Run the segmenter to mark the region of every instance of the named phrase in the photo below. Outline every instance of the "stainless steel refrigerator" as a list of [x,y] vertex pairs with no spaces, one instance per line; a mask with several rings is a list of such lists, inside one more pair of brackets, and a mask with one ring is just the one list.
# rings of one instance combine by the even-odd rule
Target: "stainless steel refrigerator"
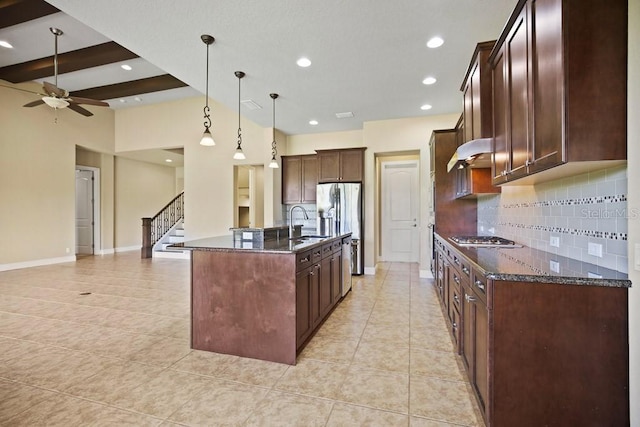
[[363,237],[364,233],[363,222],[363,203],[362,184],[356,183],[330,183],[317,185],[316,203],[317,207],[317,233],[323,235],[335,235],[352,232],[352,238],[352,274],[359,275],[363,274],[364,269],[363,250]]

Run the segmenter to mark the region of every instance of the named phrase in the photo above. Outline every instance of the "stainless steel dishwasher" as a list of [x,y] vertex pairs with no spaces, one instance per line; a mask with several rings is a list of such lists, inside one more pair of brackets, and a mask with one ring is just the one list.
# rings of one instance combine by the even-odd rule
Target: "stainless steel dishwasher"
[[346,237],[342,239],[342,294],[343,298],[351,289],[352,285],[352,252],[351,237]]

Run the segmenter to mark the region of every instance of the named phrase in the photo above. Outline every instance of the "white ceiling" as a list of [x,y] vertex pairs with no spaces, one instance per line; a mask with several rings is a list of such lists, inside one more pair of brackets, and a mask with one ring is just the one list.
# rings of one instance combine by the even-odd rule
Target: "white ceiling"
[[[50,55],[53,51],[53,37],[47,28],[54,26],[65,31],[59,42],[60,53],[112,40],[139,55],[140,59],[125,61],[135,68],[127,73],[119,67],[120,63],[59,75],[58,86],[71,91],[168,73],[186,83],[191,87],[141,95],[141,101],[108,100],[114,109],[191,96],[203,96],[205,89],[206,46],[200,39],[201,34],[212,34],[217,41],[210,47],[210,96],[233,109],[237,108],[237,81],[233,71],[242,70],[247,74],[242,81],[242,100],[251,99],[264,108],[252,111],[243,106],[243,116],[265,127],[271,127],[272,115],[270,92],[278,92],[276,127],[287,134],[299,134],[360,129],[365,121],[462,112],[460,86],[476,43],[497,38],[517,0],[325,0],[321,1],[295,0],[266,1],[262,0],[213,1],[209,0],[110,0],[46,0],[62,12],[0,30],[0,40],[10,40],[15,49],[0,49],[0,67]],[[441,36],[446,42],[438,49],[428,49],[425,42],[432,36]],[[313,62],[309,68],[299,68],[295,62],[301,56],[307,56]],[[430,87],[421,83],[426,76],[435,76],[439,81]],[[353,111],[354,118],[336,119],[335,113]],[[424,103],[434,107],[427,111],[419,110]],[[311,118],[320,121],[318,126],[308,125]],[[216,113],[213,109],[212,117],[215,127]]]

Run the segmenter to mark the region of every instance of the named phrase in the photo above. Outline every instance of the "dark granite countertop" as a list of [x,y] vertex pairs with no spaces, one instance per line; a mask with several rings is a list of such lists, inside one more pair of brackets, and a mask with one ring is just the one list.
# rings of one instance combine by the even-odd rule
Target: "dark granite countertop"
[[352,233],[348,233],[329,237],[305,236],[301,236],[291,239],[285,238],[281,239],[267,240],[263,242],[245,241],[234,239],[233,235],[218,236],[200,239],[172,245],[171,247],[187,250],[220,251],[237,251],[279,253],[293,253],[303,251],[339,238],[348,237]]
[[[498,281],[518,281],[580,285],[618,287],[632,287],[627,274],[592,264],[524,246],[511,248],[462,247],[456,244],[445,236],[438,236],[468,259],[486,278]],[[557,272],[551,270],[552,262],[556,267]]]

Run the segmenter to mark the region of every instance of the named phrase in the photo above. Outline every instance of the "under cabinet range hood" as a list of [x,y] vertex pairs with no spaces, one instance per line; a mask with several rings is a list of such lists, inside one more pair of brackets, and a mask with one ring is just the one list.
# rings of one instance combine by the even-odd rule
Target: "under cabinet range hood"
[[462,168],[471,165],[473,162],[473,167],[491,167],[492,138],[481,138],[477,139],[471,140],[459,146],[451,158],[447,165],[447,171],[450,172],[455,168]]

